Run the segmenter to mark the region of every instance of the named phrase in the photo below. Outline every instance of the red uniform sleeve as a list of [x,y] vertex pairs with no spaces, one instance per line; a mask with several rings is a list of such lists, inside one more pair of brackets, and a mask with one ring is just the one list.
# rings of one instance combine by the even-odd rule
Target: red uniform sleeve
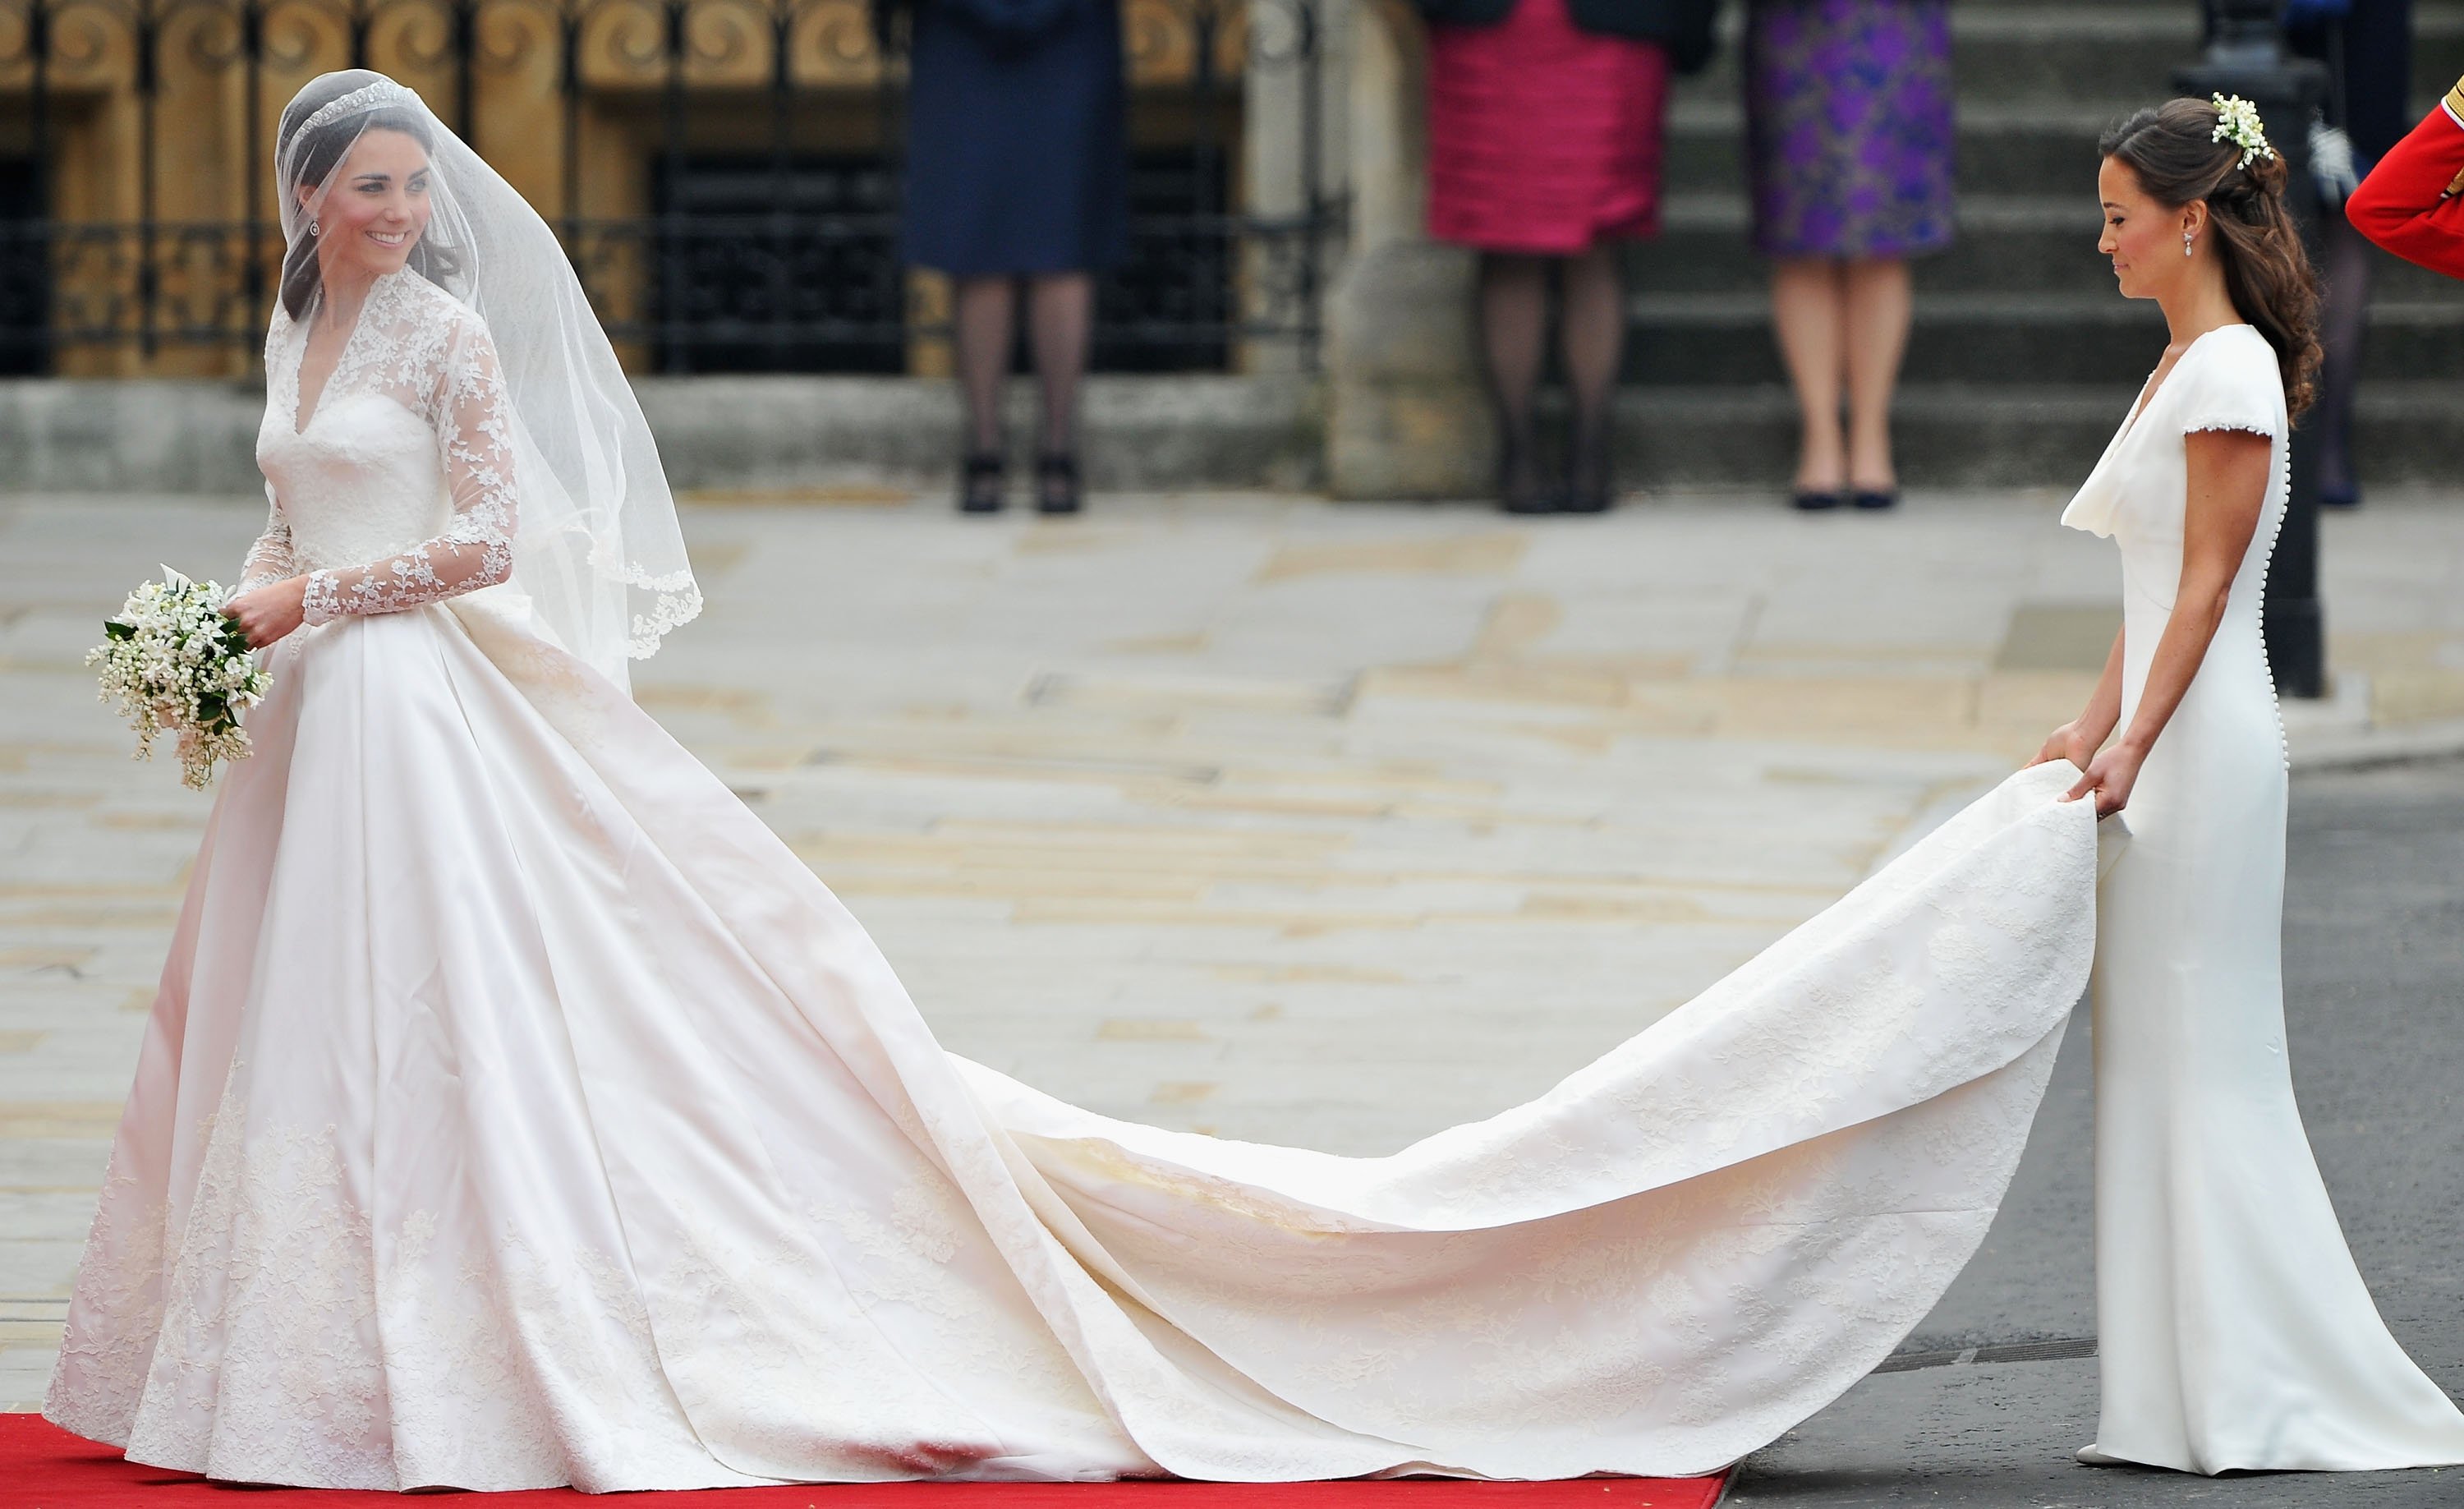
[[2464,278],[2464,79],[2444,101],[2379,162],[2344,204],[2347,222],[2374,243],[2398,255],[2452,277]]

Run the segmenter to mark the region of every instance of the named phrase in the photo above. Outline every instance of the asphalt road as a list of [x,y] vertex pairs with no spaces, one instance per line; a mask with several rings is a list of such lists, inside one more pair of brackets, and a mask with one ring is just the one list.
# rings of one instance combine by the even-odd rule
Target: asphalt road
[[[2316,1152],[2358,1262],[2397,1339],[2450,1394],[2464,1399],[2464,763],[2304,776],[2293,785],[2285,935],[2289,1041],[2298,1094]],[[2185,1504],[2246,1506],[2464,1506],[2464,1468],[2358,1475],[2231,1475],[2217,1478],[2074,1464],[2070,1453],[2095,1435],[2098,1382],[2092,1357],[2031,1361],[1949,1363],[1876,1375],[1747,1464],[1729,1502],[1738,1506],[1980,1505],[2058,1509]],[[1929,1354],[2093,1337],[2090,1079],[2085,1014],[2074,1022],[2014,1187],[1978,1257],[1903,1350]]]

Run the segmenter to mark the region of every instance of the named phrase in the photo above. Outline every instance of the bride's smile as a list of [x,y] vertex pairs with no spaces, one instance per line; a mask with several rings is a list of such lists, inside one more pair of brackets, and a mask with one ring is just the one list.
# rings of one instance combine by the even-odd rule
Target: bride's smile
[[329,282],[375,278],[401,270],[427,229],[431,211],[429,160],[422,144],[407,132],[380,128],[364,131],[353,145],[331,188],[311,203],[303,188],[303,203],[313,215],[316,234]]

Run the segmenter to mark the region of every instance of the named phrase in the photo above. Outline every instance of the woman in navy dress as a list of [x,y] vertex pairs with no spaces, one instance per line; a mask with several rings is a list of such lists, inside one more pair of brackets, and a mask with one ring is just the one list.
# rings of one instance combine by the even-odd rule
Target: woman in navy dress
[[1013,355],[1020,285],[1025,285],[1030,347],[1043,403],[1036,499],[1045,513],[1075,512],[1080,499],[1074,412],[1090,340],[1094,275],[1120,263],[1128,246],[1126,101],[1119,9],[1114,0],[913,0],[904,260],[952,277],[957,363],[966,402],[968,430],[959,501],[966,512],[992,512],[1003,506],[1004,468],[1000,396]]

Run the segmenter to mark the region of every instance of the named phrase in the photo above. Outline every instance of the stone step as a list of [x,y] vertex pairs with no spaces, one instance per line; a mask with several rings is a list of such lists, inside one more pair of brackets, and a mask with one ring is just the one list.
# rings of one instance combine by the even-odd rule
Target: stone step
[[[643,380],[637,387],[674,487],[690,496],[861,507],[947,489],[958,433],[957,406],[947,383],[926,379],[781,376]],[[17,491],[253,495],[261,485],[251,457],[263,397],[244,385],[206,382],[29,380],[0,386],[0,472]],[[1317,386],[1303,377],[1096,377],[1086,389],[1084,455],[1090,485],[1100,490],[1307,489],[1321,484],[1323,410]],[[1909,486],[2074,486],[2085,476],[2130,405],[2139,374],[2122,381],[2079,384],[1913,384],[1902,389],[1894,419],[1896,455]],[[1724,388],[1629,387],[1618,394],[1621,474],[1637,489],[1745,488],[1779,494],[1793,468],[1795,414],[1788,390],[1777,383]],[[2360,393],[2357,442],[2365,485],[2451,481],[2464,447],[2464,382],[2373,382]],[[1012,434],[1031,434],[1031,401],[1022,383],[1013,392]]]
[[[2134,395],[2128,385],[2014,387],[1984,391],[1958,384],[1903,387],[1894,412],[1894,447],[1903,480],[1913,487],[2044,486],[2067,490],[2085,477],[2126,412]],[[1796,430],[1793,403],[1784,387],[1769,386],[1724,391],[1631,388],[1620,394],[1617,444],[1622,477],[1643,489],[1751,488],[1780,495],[1792,477]],[[2453,480],[2455,456],[2464,454],[2464,383],[2383,383],[2365,388],[2357,403],[2355,443],[2364,487]]]
[[[2152,303],[2103,297],[2057,294],[1933,293],[1918,301],[1903,371],[1907,382],[1995,386],[2047,384],[2137,383],[2152,367],[2164,343],[2164,324]],[[1654,387],[1720,388],[1781,382],[1784,375],[1771,339],[1767,300],[1758,294],[1645,294],[1629,299],[1632,322],[1624,374],[1626,382]],[[2364,382],[2464,379],[2464,297],[2439,301],[2376,300],[2370,312],[2362,373]]]
[[[2109,261],[2095,249],[2100,228],[2097,207],[2082,196],[1962,194],[1957,204],[1958,235],[1951,248],[1915,260],[1916,282],[1922,294],[1995,291],[2111,296],[2114,286]],[[1767,286],[1770,265],[1750,249],[1748,205],[1742,194],[1673,194],[1664,204],[1661,237],[1630,246],[1624,255],[1630,285],[1640,293],[1757,293]],[[2464,300],[2464,284],[2384,254],[2373,260],[2373,298],[2405,301]]]
[[[2151,0],[2130,5],[2022,4],[1976,5],[1963,2],[1952,7],[1955,67],[1963,100],[2149,103],[2169,94],[2171,72],[2196,60],[2202,45],[2200,7],[2186,0]],[[2464,6],[2436,0],[2414,7],[2415,48],[2412,93],[2425,109],[2456,79],[2453,47],[2464,37]],[[1735,24],[1705,72],[1679,83],[1680,100],[1735,98],[1739,54]]]
[[[1963,22],[1959,55],[1958,166],[1961,190],[1991,192],[2061,191],[2094,173],[2094,144],[2102,129],[2135,108],[2169,94],[2169,73],[2195,52],[2127,63],[2108,57],[2095,37],[2113,23],[2159,11],[2148,5],[2023,7],[2024,0],[1985,7],[1962,0],[1961,11],[2000,10],[2003,15]],[[1679,84],[1669,116],[1664,168],[1666,189],[1676,193],[1730,189],[1742,181],[1744,111],[1734,73],[1715,73]],[[2084,49],[2090,60],[2058,66],[2093,68],[2109,61],[2130,80],[2111,88],[2043,91],[2013,87],[1993,54],[2004,42],[1975,39],[1970,33],[2015,15],[2037,16],[2062,16],[2052,52]],[[2426,112],[2464,70],[2464,6],[2438,5],[2417,10],[2413,105]],[[2038,67],[2037,43],[2020,44]],[[2079,28],[2092,33],[2083,43],[2068,33]],[[2158,28],[2167,37],[2181,30]]]
[[[2092,191],[2096,164],[2095,144],[2105,126],[2124,114],[2123,109],[2054,105],[1973,105],[1964,102],[1957,118],[1957,183],[1961,193],[1996,193]],[[1745,181],[1745,112],[1735,100],[1689,100],[1671,108],[1663,166],[1663,189],[1671,195],[1735,192]]]

